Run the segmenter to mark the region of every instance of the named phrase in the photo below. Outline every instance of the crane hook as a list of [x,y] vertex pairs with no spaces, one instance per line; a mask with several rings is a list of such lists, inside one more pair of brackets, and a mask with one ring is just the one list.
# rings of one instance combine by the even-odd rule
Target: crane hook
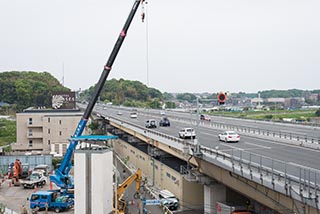
[[144,10],[145,12],[144,4],[146,4],[148,3],[144,1],[146,0],[141,0],[142,7],[142,11],[141,16],[142,22],[144,22],[145,17],[145,13]]

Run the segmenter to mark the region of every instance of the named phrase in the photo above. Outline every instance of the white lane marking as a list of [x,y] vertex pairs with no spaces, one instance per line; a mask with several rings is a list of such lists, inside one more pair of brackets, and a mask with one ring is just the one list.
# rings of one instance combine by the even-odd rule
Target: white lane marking
[[295,166],[296,166],[307,169],[316,171],[316,172],[320,173],[320,170],[318,169],[313,168],[303,165],[298,164],[293,162],[288,162],[288,164]]
[[306,135],[308,134],[304,132],[298,132],[294,130],[280,130],[280,132],[282,132],[291,133],[294,137],[295,134]]
[[252,143],[246,142],[243,143],[247,144],[258,147],[267,149],[271,149],[271,147],[264,146]]
[[244,151],[244,149],[237,147],[224,144],[221,144],[221,146],[225,146],[230,148],[239,150]]
[[204,132],[198,132],[202,135],[207,135],[212,137],[216,137],[219,138],[217,136],[212,133]]

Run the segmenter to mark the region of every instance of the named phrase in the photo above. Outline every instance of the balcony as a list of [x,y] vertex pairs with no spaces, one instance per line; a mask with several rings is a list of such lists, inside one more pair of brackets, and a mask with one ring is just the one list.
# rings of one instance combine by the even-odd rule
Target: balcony
[[41,127],[44,125],[40,122],[42,121],[32,121],[34,122],[27,121],[27,126],[28,128],[33,127]]
[[43,138],[43,133],[41,132],[27,132],[27,138],[30,139],[36,139]]

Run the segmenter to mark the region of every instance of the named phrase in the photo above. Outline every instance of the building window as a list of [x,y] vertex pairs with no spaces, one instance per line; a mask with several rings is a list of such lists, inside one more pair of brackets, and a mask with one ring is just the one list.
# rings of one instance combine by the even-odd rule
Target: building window
[[50,134],[50,129],[48,129],[48,134]]
[[62,122],[60,119],[59,122],[60,126]]
[[31,140],[29,140],[29,147],[32,147],[33,141]]
[[32,125],[32,118],[29,118],[28,124],[31,125]]
[[59,133],[60,137],[62,134],[61,130]]
[[50,139],[49,141],[48,139],[48,145],[52,144],[51,143]]
[[50,117],[48,117],[48,123],[50,123]]
[[28,136],[32,136],[32,129],[29,129],[28,132]]
[[170,172],[169,174],[167,171],[166,176],[170,178],[171,177]]

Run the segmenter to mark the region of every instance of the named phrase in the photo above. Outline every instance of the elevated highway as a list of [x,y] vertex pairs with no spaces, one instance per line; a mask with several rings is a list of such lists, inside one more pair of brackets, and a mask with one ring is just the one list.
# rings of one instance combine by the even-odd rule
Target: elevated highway
[[[276,130],[283,129],[283,125],[272,124],[274,131],[265,129],[255,122],[257,129],[247,127],[238,119],[239,126],[220,121],[216,123],[214,117],[210,123],[206,121],[197,125],[194,117],[186,114],[166,113],[171,122],[171,127],[160,127],[151,130],[143,128],[145,120],[151,118],[159,120],[161,116],[159,111],[138,111],[138,119],[130,119],[129,114],[131,110],[121,109],[122,115],[117,115],[118,109],[109,108],[105,109],[101,106],[96,106],[95,111],[109,120],[112,125],[145,141],[153,139],[152,143],[162,150],[182,159],[189,159],[196,168],[193,174],[196,180],[197,173],[201,172],[230,187],[281,213],[319,213],[319,199],[320,167],[319,144],[317,140],[317,127],[301,128],[302,132],[308,133],[307,138],[298,138],[294,135],[296,127],[292,126],[284,126],[288,130],[292,130],[291,136],[280,135]],[[241,135],[241,142],[234,144],[227,144],[218,140],[217,136],[223,129],[236,129]],[[183,127],[195,127],[197,134],[197,140],[182,140],[177,138],[178,132]]]

